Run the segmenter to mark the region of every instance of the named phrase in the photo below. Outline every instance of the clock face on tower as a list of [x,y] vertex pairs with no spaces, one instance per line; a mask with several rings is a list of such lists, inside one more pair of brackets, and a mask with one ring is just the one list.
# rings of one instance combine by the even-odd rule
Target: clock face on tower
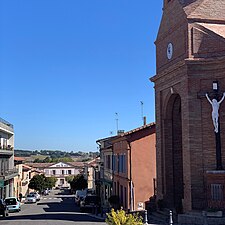
[[172,43],[169,43],[167,47],[167,58],[170,60],[172,58],[173,54],[173,47]]

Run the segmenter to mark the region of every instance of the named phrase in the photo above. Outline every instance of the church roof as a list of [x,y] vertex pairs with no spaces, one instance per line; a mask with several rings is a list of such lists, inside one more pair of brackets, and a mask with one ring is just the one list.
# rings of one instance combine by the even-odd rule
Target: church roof
[[185,12],[188,18],[200,19],[205,20],[219,20],[225,22],[225,1],[223,0],[179,0],[180,4],[182,5]]
[[197,23],[200,25],[209,30],[210,30],[220,36],[224,38],[225,38],[225,24],[217,24],[201,23]]

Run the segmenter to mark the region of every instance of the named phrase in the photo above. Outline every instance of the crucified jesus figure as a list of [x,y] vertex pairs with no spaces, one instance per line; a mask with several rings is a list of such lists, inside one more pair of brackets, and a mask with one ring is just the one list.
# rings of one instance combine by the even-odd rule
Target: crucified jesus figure
[[210,99],[207,93],[206,92],[206,97],[208,101],[209,101],[212,106],[212,117],[213,123],[215,130],[214,130],[217,134],[218,132],[218,125],[219,109],[220,105],[224,99],[225,95],[225,92],[224,92],[222,97],[220,101],[219,102],[215,99],[210,100]]

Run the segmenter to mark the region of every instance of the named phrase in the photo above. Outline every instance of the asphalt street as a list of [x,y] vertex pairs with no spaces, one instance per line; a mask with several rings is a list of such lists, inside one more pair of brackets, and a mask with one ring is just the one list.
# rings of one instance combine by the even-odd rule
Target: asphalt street
[[69,224],[78,225],[105,225],[106,223],[102,220],[91,215],[87,213],[81,213],[78,206],[76,206],[74,200],[74,196],[69,194],[68,190],[61,190],[59,191],[52,191],[48,196],[43,196],[39,202],[35,204],[23,204],[21,208],[21,212],[11,213],[10,212],[9,217],[4,218],[0,217],[0,225],[25,225],[23,224],[30,225],[71,225]]

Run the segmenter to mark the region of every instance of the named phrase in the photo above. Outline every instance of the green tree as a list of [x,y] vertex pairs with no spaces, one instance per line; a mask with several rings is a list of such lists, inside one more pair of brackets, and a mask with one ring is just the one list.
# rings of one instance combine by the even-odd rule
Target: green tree
[[42,175],[35,175],[30,181],[28,187],[31,189],[33,189],[40,192],[43,190],[44,190],[45,186],[45,175],[41,174]]
[[54,187],[56,183],[57,179],[56,177],[45,177],[45,188],[49,188],[50,189]]
[[38,158],[37,158],[32,162],[37,163],[39,163],[43,161]]
[[44,190],[48,188],[50,188],[50,189],[55,186],[55,184],[57,180],[57,178],[53,177],[44,177],[46,176],[42,174],[40,175],[35,175],[30,181],[28,187],[31,189],[33,189],[40,192],[40,193]]
[[143,225],[142,218],[140,217],[137,216],[139,215],[126,214],[124,210],[121,209],[116,211],[113,209],[110,211],[112,212],[107,214],[106,223],[109,225]]
[[85,179],[83,175],[79,174],[73,177],[75,178],[71,181],[70,186],[71,184],[71,189],[74,190],[82,190],[86,188],[87,188],[88,184],[87,185],[87,180]]
[[43,163],[50,163],[51,162],[51,158],[50,157],[46,157],[43,161]]
[[74,177],[75,176],[69,176],[64,179],[69,183],[69,184],[73,181]]

